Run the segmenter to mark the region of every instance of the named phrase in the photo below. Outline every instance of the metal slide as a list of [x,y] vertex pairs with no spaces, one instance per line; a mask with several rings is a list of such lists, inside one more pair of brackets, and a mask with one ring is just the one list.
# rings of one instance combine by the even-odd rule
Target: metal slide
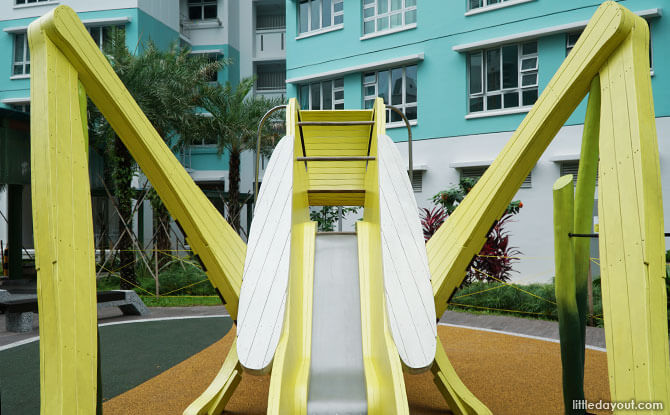
[[356,235],[352,233],[319,233],[316,237],[313,302],[311,359],[307,414],[367,414],[366,388],[362,346],[360,294],[358,265],[358,248]]

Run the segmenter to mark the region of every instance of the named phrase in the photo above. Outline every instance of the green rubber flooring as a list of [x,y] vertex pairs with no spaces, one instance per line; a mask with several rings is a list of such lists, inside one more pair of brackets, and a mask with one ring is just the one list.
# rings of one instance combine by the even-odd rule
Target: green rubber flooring
[[[232,327],[232,321],[228,316],[214,318],[186,319],[131,323],[100,327],[103,400],[107,400],[127,391],[170,368],[214,343],[225,335]],[[2,415],[40,415],[39,371],[39,341],[0,351],[0,406]]]

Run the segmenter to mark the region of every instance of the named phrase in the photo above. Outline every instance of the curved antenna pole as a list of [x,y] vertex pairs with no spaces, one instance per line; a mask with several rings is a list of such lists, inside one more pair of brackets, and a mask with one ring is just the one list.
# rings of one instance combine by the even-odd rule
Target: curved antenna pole
[[386,108],[390,109],[400,115],[404,122],[406,126],[408,133],[408,171],[411,184],[413,181],[413,162],[412,141],[412,137],[411,126],[409,121],[403,112],[398,108],[394,106],[390,105],[386,105]]
[[286,109],[287,105],[280,105],[272,108],[268,111],[264,115],[259,123],[257,135],[256,157],[255,162],[255,180],[254,184],[255,186],[254,199],[255,203],[258,196],[259,171],[260,157],[261,138],[261,134],[262,128],[265,122],[270,115],[278,110],[282,109]]

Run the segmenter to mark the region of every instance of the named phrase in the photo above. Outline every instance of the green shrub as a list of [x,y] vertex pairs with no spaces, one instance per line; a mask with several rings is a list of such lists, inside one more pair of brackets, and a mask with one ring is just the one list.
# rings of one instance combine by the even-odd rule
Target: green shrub
[[[475,282],[456,291],[450,300],[449,309],[462,311],[510,315],[522,317],[556,320],[558,319],[555,295],[555,287],[553,283],[523,285],[515,284],[506,285],[498,282]],[[594,316],[600,316],[602,312],[602,307],[600,289],[600,280],[593,280],[593,294]],[[602,326],[602,319],[595,318],[595,326]]]

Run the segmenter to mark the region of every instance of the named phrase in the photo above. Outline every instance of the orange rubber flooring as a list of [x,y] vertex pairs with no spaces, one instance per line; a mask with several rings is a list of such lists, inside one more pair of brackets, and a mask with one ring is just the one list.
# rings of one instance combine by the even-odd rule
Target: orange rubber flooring
[[[438,332],[453,366],[465,384],[496,415],[536,415],[563,414],[560,353],[559,344],[539,340],[456,327],[438,326]],[[197,354],[144,383],[104,403],[104,415],[181,415],[183,411],[209,384],[220,368],[232,343],[234,332],[233,328],[224,338]],[[404,375],[411,414],[426,415],[451,413],[433,381],[433,374],[429,371],[419,375]],[[266,413],[269,382],[269,376],[258,377],[246,374],[223,413],[245,415]],[[586,350],[585,393],[588,401],[609,400],[606,354],[600,351]]]

